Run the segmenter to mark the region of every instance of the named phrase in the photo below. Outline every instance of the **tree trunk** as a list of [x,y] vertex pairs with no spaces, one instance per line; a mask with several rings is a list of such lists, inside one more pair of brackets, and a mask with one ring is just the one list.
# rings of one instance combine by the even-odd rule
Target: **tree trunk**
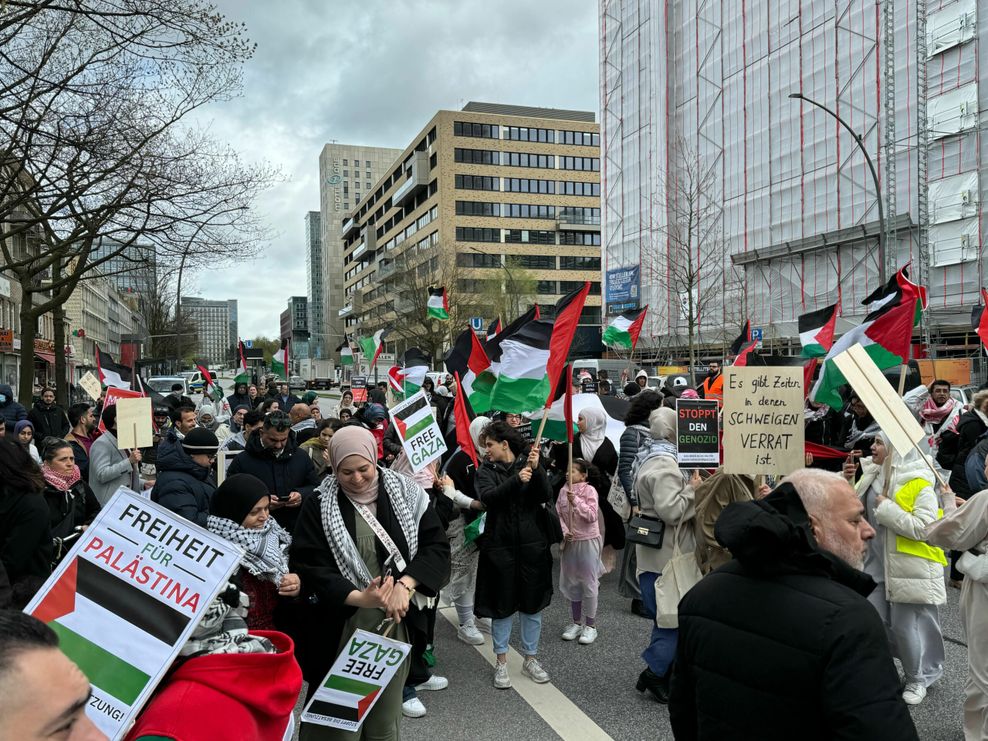
[[52,309],[54,354],[55,360],[54,364],[56,387],[56,403],[66,410],[69,405],[69,386],[67,370],[68,362],[64,351],[67,343],[65,333],[65,315],[64,304],[60,304]]
[[27,408],[30,408],[33,402],[34,371],[34,343],[37,333],[36,323],[38,316],[33,306],[33,290],[24,290],[22,282],[22,297],[20,310],[21,336],[20,363],[20,377],[18,387],[18,401]]

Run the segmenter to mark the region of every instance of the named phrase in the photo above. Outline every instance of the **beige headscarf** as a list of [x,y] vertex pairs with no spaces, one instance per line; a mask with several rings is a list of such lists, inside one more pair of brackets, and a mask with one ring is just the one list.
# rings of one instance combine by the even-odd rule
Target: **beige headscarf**
[[337,478],[340,488],[349,498],[355,502],[366,505],[376,502],[378,494],[377,445],[376,440],[369,430],[356,426],[345,426],[337,431],[332,438],[328,447],[330,463],[334,472],[338,471],[343,460],[350,456],[356,455],[365,459],[373,465],[375,474],[372,480],[355,490],[348,488],[342,481]]
[[485,454],[485,450],[480,440],[481,433],[491,422],[491,418],[484,416],[478,416],[469,424],[469,433],[479,457],[483,458]]

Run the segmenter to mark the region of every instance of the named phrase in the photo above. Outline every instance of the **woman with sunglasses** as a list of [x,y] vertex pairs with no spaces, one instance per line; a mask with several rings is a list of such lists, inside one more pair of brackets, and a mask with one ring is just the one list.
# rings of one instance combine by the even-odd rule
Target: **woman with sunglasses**
[[[406,621],[414,624],[425,615],[415,605],[425,606],[434,600],[449,570],[450,550],[443,526],[422,487],[402,474],[377,466],[377,442],[368,430],[349,425],[336,432],[329,444],[330,464],[334,472],[316,489],[316,495],[304,501],[293,535],[289,568],[301,578],[303,602],[310,612],[296,633],[297,655],[312,693],[318,686],[346,641],[356,628],[380,632],[386,618],[397,624],[390,637],[407,642]],[[364,720],[359,734],[304,723],[300,737],[301,741],[332,739],[388,741],[399,738],[403,686],[409,670],[405,661]]]
[[205,528],[209,514],[209,502],[216,488],[212,472],[212,466],[219,445],[216,435],[207,429],[195,427],[181,440],[181,444],[168,447],[157,459],[157,479],[151,494],[152,500],[181,516]]

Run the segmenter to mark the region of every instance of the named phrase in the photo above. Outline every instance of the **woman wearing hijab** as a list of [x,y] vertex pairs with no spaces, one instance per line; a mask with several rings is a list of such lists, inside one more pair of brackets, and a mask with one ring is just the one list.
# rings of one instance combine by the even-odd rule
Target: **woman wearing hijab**
[[[357,627],[376,632],[386,617],[398,623],[391,636],[407,642],[408,634],[404,623],[412,601],[422,605],[435,598],[449,571],[449,546],[442,525],[421,486],[404,476],[377,465],[377,443],[368,430],[349,425],[336,432],[328,447],[333,472],[303,504],[295,529],[290,554],[290,567],[302,579],[304,600],[310,612],[297,638],[300,645],[298,654],[311,694],[326,674],[343,644]],[[301,740],[326,739],[385,741],[398,738],[403,688],[409,665],[405,661],[364,722],[359,734],[307,724],[303,725]]]
[[387,460],[384,445],[384,440],[386,429],[387,410],[382,404],[372,402],[360,409],[352,419],[369,431],[375,439],[377,448],[377,462],[389,462],[394,459],[393,455]]
[[242,588],[249,598],[247,625],[251,630],[275,630],[274,614],[279,598],[296,598],[300,592],[300,581],[297,575],[289,572],[288,551],[292,538],[270,515],[270,495],[263,481],[249,474],[233,474],[216,490],[210,500],[207,526],[210,531],[243,548],[245,553],[239,576]]
[[[868,596],[886,625],[894,656],[901,661],[906,682],[902,697],[907,704],[918,705],[925,697],[929,686],[942,676],[945,653],[937,606],[946,602],[944,571],[947,561],[943,551],[924,543],[926,528],[939,518],[940,504],[936,493],[932,462],[914,450],[904,458],[892,449],[886,434],[879,430],[871,447],[872,456],[861,461],[862,473],[856,488],[864,504],[864,515],[877,533],[869,542],[863,570],[877,582],[877,586]],[[844,474],[853,483],[854,468],[849,463]]]
[[18,443],[24,450],[28,452],[34,462],[40,465],[41,461],[39,453],[34,441],[34,427],[32,422],[25,419],[17,422],[14,427],[14,441]]
[[332,410],[332,417],[340,418],[340,412],[347,409],[352,417],[356,412],[356,408],[353,403],[353,396],[352,391],[348,389],[342,393],[341,400]]
[[[446,464],[445,472],[452,486],[444,486],[444,494],[451,499],[456,508],[456,516],[452,518],[447,529],[451,550],[451,576],[449,584],[443,588],[443,598],[455,606],[459,623],[457,638],[470,645],[482,645],[485,640],[474,615],[474,596],[476,585],[479,552],[475,541],[466,542],[465,527],[478,518],[485,507],[476,493],[476,479],[477,469],[472,458],[467,451],[457,449]],[[470,424],[469,431],[478,463],[483,462],[486,452],[481,441],[481,433],[491,421],[488,417],[478,416]]]

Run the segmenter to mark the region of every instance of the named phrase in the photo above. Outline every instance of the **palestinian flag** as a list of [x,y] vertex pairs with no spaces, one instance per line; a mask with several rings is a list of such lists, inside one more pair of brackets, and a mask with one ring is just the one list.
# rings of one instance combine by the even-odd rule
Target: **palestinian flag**
[[354,362],[353,352],[348,335],[344,335],[344,341],[335,350],[340,353],[340,362],[341,366],[352,366]]
[[490,394],[493,389],[495,378],[490,368],[490,362],[480,340],[472,329],[468,329],[459,335],[444,359],[446,370],[457,377],[459,393],[463,393],[475,411],[483,413],[490,409]]
[[191,618],[152,595],[141,590],[85,558],[76,557],[30,614],[51,627],[59,635],[61,649],[83,672],[94,686],[125,704],[131,705],[144,690],[160,664],[161,658],[169,656]]
[[454,399],[454,414],[456,438],[458,445],[474,464],[475,469],[479,467],[479,463],[476,448],[470,434],[469,427],[475,416],[472,412],[471,406],[464,391],[464,385],[458,372],[454,370],[453,374],[457,384],[457,392]]
[[486,340],[490,341],[498,334],[502,331],[501,323],[500,318],[493,320],[489,326],[486,333]]
[[132,383],[132,373],[131,369],[125,366],[117,364],[109,354],[104,352],[97,347],[96,358],[98,374],[100,381],[104,386],[130,390]]
[[445,287],[432,288],[434,287],[428,287],[427,314],[430,319],[445,320],[449,320],[449,308],[447,295]]
[[234,380],[234,385],[244,383],[249,384],[250,380],[250,376],[246,360],[244,343],[241,338],[238,342],[239,371]]
[[209,371],[207,365],[202,361],[197,361],[195,364],[204,380],[204,384],[203,391],[204,397],[208,397],[218,402],[222,401],[224,397],[221,389],[214,381],[214,377],[213,373]]
[[530,309],[503,328],[492,338],[485,342],[483,347],[487,356],[490,360],[491,364],[492,373],[496,376],[498,372],[498,367],[500,362],[501,350],[500,348],[502,340],[510,336],[520,328],[531,321],[539,319],[540,313],[537,305],[533,305]]
[[499,340],[500,356],[497,379],[491,394],[491,409],[509,413],[522,413],[532,411],[545,405],[551,394],[553,384],[548,374],[548,368],[551,356],[551,345],[554,334],[552,321],[532,320],[519,328],[512,334]]
[[330,674],[314,694],[311,703],[304,713],[321,716],[337,718],[358,723],[364,718],[382,689],[379,685],[355,679],[349,676]]
[[868,297],[864,302],[871,310],[861,324],[844,334],[831,348],[823,362],[823,367],[811,395],[813,400],[837,409],[843,407],[843,401],[838,392],[839,387],[848,383],[833,361],[834,357],[855,344],[860,344],[879,368],[884,369],[903,364],[908,360],[913,329],[926,305],[926,289],[909,281],[905,266],[893,276],[886,285]]
[[421,432],[435,422],[431,407],[424,395],[392,415],[400,436],[403,441],[407,440]]
[[371,338],[361,338],[358,340],[362,352],[368,362],[369,366],[373,368],[383,348],[383,340],[388,331],[380,328]]
[[591,285],[590,281],[585,281],[583,286],[571,292],[562,298],[555,306],[555,315],[550,343],[550,355],[546,368],[547,375],[550,381],[550,389],[545,401],[552,397],[571,348],[572,343]]
[[748,355],[755,347],[757,343],[751,340],[750,320],[746,320],[741,332],[737,338],[732,343],[730,350],[730,354],[734,356],[733,366],[746,366],[748,362]]
[[389,388],[397,394],[403,394],[403,381],[402,370],[400,366],[392,366],[388,371],[388,380]]
[[404,395],[408,397],[420,390],[425,380],[431,364],[430,358],[418,348],[410,348],[400,357],[401,366],[401,377]]
[[972,311],[972,326],[981,340],[985,350],[988,354],[988,292],[983,288],[981,291],[983,305],[975,306]]
[[648,306],[641,309],[635,309],[624,312],[613,320],[601,336],[603,344],[613,347],[619,347],[633,351],[635,347],[647,313]]
[[809,358],[825,357],[827,353],[833,345],[837,315],[837,304],[798,316],[798,328],[802,349],[802,356]]
[[271,372],[280,378],[287,381],[288,379],[287,371],[289,358],[289,339],[282,339],[280,348],[275,354],[272,359]]

